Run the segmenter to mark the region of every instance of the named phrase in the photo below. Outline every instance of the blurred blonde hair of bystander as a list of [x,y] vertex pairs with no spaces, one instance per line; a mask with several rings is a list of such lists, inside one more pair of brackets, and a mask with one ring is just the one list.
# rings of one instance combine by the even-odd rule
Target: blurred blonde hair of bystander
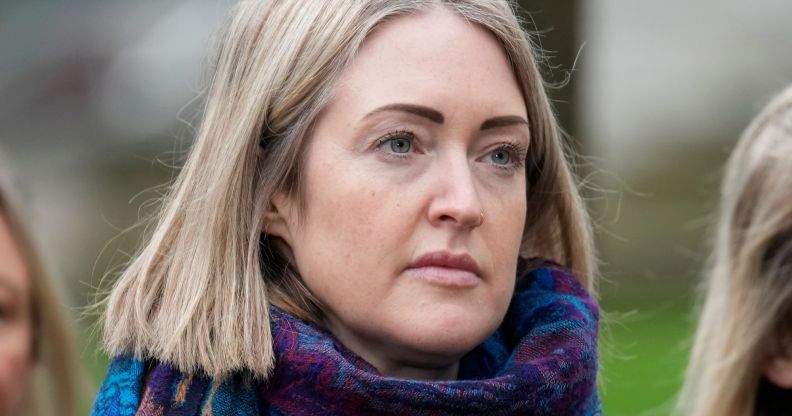
[[[792,227],[792,86],[773,100],[754,120],[740,139],[728,163],[722,187],[721,211],[706,286],[705,298],[678,409],[684,415],[709,416],[767,414],[776,414],[765,390],[789,388],[773,382],[769,369],[776,360],[792,361]],[[791,409],[787,408],[779,414],[785,414]]]

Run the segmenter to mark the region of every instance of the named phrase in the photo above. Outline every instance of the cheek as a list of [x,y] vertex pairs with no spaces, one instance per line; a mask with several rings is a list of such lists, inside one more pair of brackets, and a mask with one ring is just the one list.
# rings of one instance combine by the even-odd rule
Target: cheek
[[407,214],[408,209],[400,199],[400,192],[386,186],[371,178],[360,177],[358,173],[334,169],[331,173],[315,173],[307,187],[306,214],[294,248],[298,266],[310,289],[322,300],[333,302],[328,297],[351,299],[358,293],[371,293],[380,290],[387,280],[373,278],[389,269],[399,246],[407,242],[412,232],[408,219],[416,216]]
[[510,300],[516,272],[516,261],[520,253],[526,215],[526,195],[524,189],[517,186],[515,190],[505,193],[501,193],[502,197],[498,198],[493,196],[488,199],[492,202],[486,207],[485,222],[481,228],[484,243],[492,257],[493,271],[499,282],[499,286],[504,290],[504,303]]
[[491,248],[492,252],[499,256],[514,257],[519,253],[524,230],[527,210],[527,197],[523,186],[518,185],[497,194],[488,196],[485,200],[491,201],[485,207],[485,216],[482,231],[485,235],[485,240]]

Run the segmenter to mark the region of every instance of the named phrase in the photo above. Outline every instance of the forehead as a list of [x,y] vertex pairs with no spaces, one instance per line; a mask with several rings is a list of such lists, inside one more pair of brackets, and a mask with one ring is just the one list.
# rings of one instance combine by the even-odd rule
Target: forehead
[[10,292],[13,295],[23,296],[29,292],[30,285],[28,273],[28,269],[25,263],[24,257],[16,240],[15,239],[6,215],[0,210],[0,291]]
[[501,110],[526,115],[525,105],[519,85],[503,48],[491,33],[477,24],[468,21],[458,13],[441,6],[391,20],[382,24],[368,37],[341,76],[336,97],[346,98],[367,107],[396,101],[413,102],[450,111],[455,110],[447,104],[461,101],[474,102],[480,108],[495,111]]

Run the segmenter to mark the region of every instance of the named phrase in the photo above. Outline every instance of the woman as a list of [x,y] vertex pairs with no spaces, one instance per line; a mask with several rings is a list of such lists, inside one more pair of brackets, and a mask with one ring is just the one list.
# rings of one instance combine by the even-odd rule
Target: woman
[[683,415],[783,415],[792,412],[792,238],[792,88],[788,88],[762,111],[743,134],[728,164],[722,190],[722,203],[707,291],[680,405]]
[[0,335],[0,415],[22,415],[51,414],[56,405],[60,415],[75,415],[78,367],[67,326],[63,319],[64,314],[39,258],[20,221],[19,212],[10,194],[10,185],[7,176],[0,170]]
[[[116,357],[93,410],[98,415],[162,414],[593,414],[600,409],[595,387],[598,307],[590,294],[594,274],[588,222],[565,160],[558,132],[529,43],[507,1],[246,1],[239,4],[223,41],[199,134],[150,240],[116,284],[106,304],[105,346]],[[534,260],[517,264],[521,254]]]

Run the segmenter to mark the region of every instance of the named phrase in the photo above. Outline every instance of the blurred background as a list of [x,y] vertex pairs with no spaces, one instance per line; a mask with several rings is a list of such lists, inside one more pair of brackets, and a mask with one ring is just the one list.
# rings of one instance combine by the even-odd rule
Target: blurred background
[[[739,1],[735,0],[650,0],[638,2],[623,0],[522,0],[528,26],[545,52],[545,71],[559,115],[581,157],[576,160],[591,212],[598,224],[597,237],[602,266],[601,301],[604,312],[601,389],[607,415],[668,414],[682,376],[694,321],[695,290],[705,263],[723,163],[743,128],[773,93],[792,82],[792,38],[788,28],[792,5],[788,0]],[[111,279],[139,244],[138,220],[151,210],[184,159],[197,123],[215,37],[233,2],[225,0],[107,2],[96,0],[0,0],[0,146],[26,193],[32,227],[74,315],[82,359],[97,386],[104,374],[107,358],[98,349],[95,316],[83,312],[94,301],[104,275]]]

